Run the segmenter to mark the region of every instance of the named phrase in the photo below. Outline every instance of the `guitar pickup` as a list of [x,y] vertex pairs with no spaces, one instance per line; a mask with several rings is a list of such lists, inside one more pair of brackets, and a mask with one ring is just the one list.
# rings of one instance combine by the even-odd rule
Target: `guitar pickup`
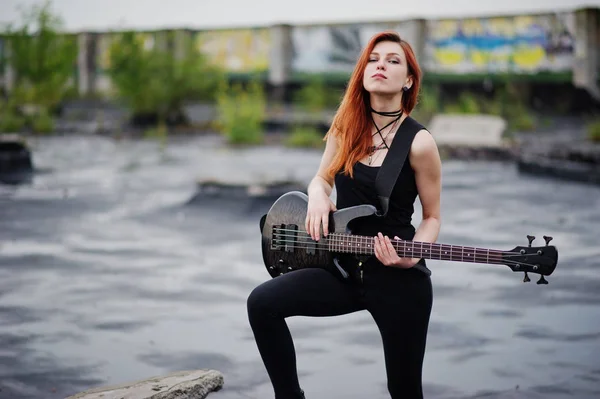
[[283,231],[284,243],[285,243],[284,248],[285,252],[293,252],[296,246],[297,238],[297,233],[298,229],[297,225],[291,224],[287,224],[289,225],[284,225]]

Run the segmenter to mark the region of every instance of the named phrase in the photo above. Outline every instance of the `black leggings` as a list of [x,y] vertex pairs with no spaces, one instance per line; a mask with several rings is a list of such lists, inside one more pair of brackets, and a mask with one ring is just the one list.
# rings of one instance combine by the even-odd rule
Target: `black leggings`
[[387,267],[378,263],[364,266],[363,281],[343,282],[325,269],[311,268],[294,271],[269,280],[255,288],[250,295],[247,302],[249,321],[261,356],[273,386],[276,399],[291,399],[302,398],[297,372],[295,350],[290,332],[284,318],[292,316],[330,316],[341,315],[366,309],[370,312],[381,334],[385,359],[388,389],[392,399],[422,399],[422,369],[429,321],[432,305],[432,287],[430,277],[418,270]]

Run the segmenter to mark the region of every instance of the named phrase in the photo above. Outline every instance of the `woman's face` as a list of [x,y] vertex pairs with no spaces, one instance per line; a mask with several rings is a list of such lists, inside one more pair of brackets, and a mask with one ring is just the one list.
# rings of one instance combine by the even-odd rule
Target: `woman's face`
[[370,56],[366,67],[364,71],[363,82],[364,88],[372,94],[389,95],[400,93],[405,85],[410,88],[412,83],[408,75],[408,68],[404,51],[399,43],[384,41],[376,44]]

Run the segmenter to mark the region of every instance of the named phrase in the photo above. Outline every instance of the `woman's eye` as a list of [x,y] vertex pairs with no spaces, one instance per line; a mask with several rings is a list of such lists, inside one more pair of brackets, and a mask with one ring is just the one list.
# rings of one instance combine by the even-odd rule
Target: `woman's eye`
[[394,64],[399,64],[399,61],[394,59],[390,60],[390,62]]

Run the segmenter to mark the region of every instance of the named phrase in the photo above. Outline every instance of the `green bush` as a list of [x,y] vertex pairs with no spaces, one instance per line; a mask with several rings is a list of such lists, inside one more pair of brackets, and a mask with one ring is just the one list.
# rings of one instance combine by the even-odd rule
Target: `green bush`
[[317,148],[324,148],[324,140],[323,142],[324,135],[320,133],[318,129],[314,127],[304,126],[298,125],[293,128],[289,136],[286,138],[285,143],[287,146],[294,147]]
[[589,140],[596,142],[600,142],[600,120],[597,120],[587,125],[587,136]]
[[223,83],[217,97],[217,108],[218,114],[217,127],[225,136],[230,144],[259,144],[264,142],[264,138],[263,123],[266,117],[266,98],[264,90],[260,84],[256,82],[250,82],[245,89],[239,84]]
[[430,85],[423,85],[420,90],[417,105],[411,115],[423,123],[428,124],[432,117],[441,111],[441,103],[438,88]]
[[525,109],[520,109],[514,114],[508,118],[508,124],[510,129],[513,130],[523,132],[529,132],[535,130],[536,126],[535,120],[532,114]]
[[6,45],[10,50],[6,63],[12,67],[15,72],[15,89],[11,95],[19,106],[27,104],[41,106],[52,112],[72,89],[75,73],[76,61],[78,49],[76,36],[59,33],[63,25],[62,20],[51,12],[50,2],[46,2],[42,5],[34,5],[27,11],[23,13],[23,23],[19,26],[9,25],[3,34]]
[[8,109],[0,110],[0,133],[15,133],[21,131],[25,126],[26,122],[25,118],[20,116],[13,111]]
[[482,113],[482,110],[479,101],[476,96],[471,93],[465,91],[461,93],[456,101],[446,105],[445,111],[449,113],[464,114],[478,114]]
[[323,76],[313,75],[308,78],[306,82],[298,91],[294,93],[293,99],[293,103],[301,109],[305,111],[314,112],[319,112],[324,110],[338,107],[343,97],[343,88],[327,86]]
[[[130,108],[134,116],[149,115],[155,116],[159,122],[179,121],[183,119],[183,107],[187,101],[213,101],[217,89],[224,76],[223,72],[210,64],[204,55],[193,46],[193,41],[187,38],[183,41],[180,54],[175,53],[174,46],[159,44],[149,49],[145,47],[142,35],[135,32],[124,32],[116,36],[111,45],[109,52],[111,63],[108,73],[116,90],[116,94],[124,100]],[[174,43],[175,32],[166,32],[161,38],[167,43]]]
[[321,78],[312,78],[309,83],[303,86],[294,96],[294,103],[303,110],[317,112],[324,110],[328,104],[328,92]]
[[533,114],[522,100],[526,95],[521,88],[514,85],[507,84],[506,87],[499,88],[494,97],[490,99],[467,92],[462,92],[456,101],[444,105],[444,111],[448,113],[467,114],[483,114],[501,116],[507,121],[509,133],[516,131],[525,132],[534,130],[537,126],[536,120]]
[[54,120],[50,114],[47,109],[41,109],[40,111],[33,115],[29,118],[31,127],[35,133],[51,133],[54,129],[55,124]]

